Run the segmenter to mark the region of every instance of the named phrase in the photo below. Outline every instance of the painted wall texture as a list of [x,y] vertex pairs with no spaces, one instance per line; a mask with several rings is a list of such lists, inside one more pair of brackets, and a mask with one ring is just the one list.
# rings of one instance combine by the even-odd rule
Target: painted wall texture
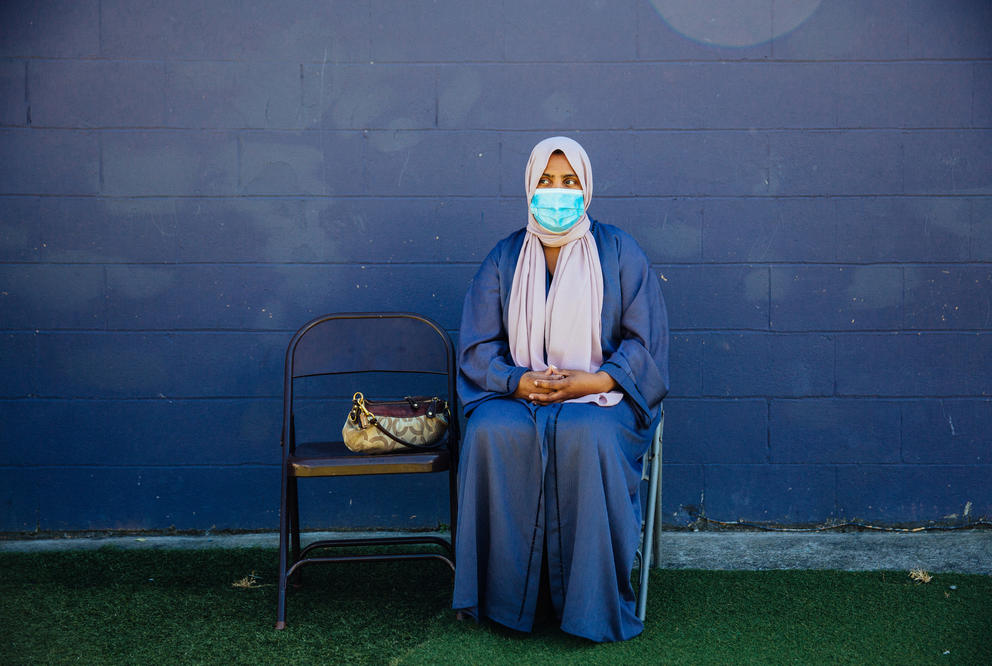
[[[370,309],[419,311],[457,333],[463,290],[493,242],[525,223],[522,170],[532,144],[549,134],[568,133],[588,147],[597,179],[592,215],[638,237],[661,278],[672,325],[672,390],[667,406],[663,503],[666,523],[684,525],[697,517],[795,524],[857,519],[889,524],[959,523],[992,514],[992,5],[983,0],[760,0],[751,3],[627,1],[487,1],[11,0],[0,15],[0,531],[130,528],[261,529],[277,526],[281,361],[292,331],[318,313]],[[363,480],[306,484],[310,527],[434,525],[447,522],[445,479],[409,478],[385,496]]]

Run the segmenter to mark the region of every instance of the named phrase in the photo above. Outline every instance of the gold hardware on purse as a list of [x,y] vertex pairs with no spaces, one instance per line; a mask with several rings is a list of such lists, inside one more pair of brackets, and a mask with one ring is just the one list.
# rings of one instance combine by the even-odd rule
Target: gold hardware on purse
[[395,401],[368,401],[360,391],[353,395],[353,404],[342,430],[343,441],[350,450],[361,453],[378,454],[402,450],[430,449],[439,446],[448,427],[449,413],[447,402],[437,397],[409,397]]

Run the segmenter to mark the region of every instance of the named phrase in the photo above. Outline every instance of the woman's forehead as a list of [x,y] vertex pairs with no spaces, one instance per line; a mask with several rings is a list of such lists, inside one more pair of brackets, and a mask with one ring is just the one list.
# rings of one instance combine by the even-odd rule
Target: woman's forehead
[[574,168],[564,154],[560,152],[556,152],[551,155],[545,168],[545,172],[550,172],[561,173],[568,172],[574,174],[575,172]]

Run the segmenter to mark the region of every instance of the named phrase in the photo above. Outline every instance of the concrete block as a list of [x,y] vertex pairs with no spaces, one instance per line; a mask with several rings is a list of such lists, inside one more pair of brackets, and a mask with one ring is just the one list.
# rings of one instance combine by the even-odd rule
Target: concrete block
[[768,433],[767,404],[765,400],[702,400],[677,398],[665,400],[666,426],[664,437],[664,457],[666,462],[710,464],[717,463],[767,463],[767,437]]
[[[448,473],[402,475],[389,479],[389,493],[383,493],[384,481],[373,477],[351,477],[304,479],[300,481],[300,500],[301,522],[303,529],[352,528],[399,529],[436,528],[442,524],[450,525],[447,488],[448,484]],[[377,502],[369,502],[368,497],[377,497]]]
[[91,60],[41,60],[30,62],[28,83],[30,94],[32,125],[48,127],[159,127],[164,124],[166,102],[165,65],[154,62]]
[[362,198],[275,199],[247,198],[215,200],[185,200],[176,203],[180,240],[180,260],[195,262],[381,263],[466,261],[474,264],[481,261],[499,238],[512,229],[494,230],[492,219],[498,207],[494,198]]
[[438,320],[445,326],[458,327],[463,296],[475,266],[397,265],[249,265],[107,266],[107,315],[111,329],[161,329],[294,330],[310,319],[326,312],[382,310],[419,312]]
[[43,472],[41,481],[46,489],[40,501],[40,530],[164,529],[273,529],[278,523],[279,472],[277,466],[226,466],[222,467],[130,467],[118,468],[96,467],[50,469]]
[[300,65],[292,63],[192,62],[166,62],[164,74],[164,124],[171,127],[192,128],[226,128],[291,129],[303,127]]
[[524,173],[529,156],[535,144],[547,137],[562,134],[571,137],[581,144],[589,156],[594,176],[592,206],[596,206],[596,197],[631,196],[647,196],[653,193],[653,189],[638,191],[634,188],[635,170],[642,159],[634,152],[638,137],[633,134],[612,132],[552,131],[536,132],[500,132],[500,194],[512,198],[525,196]]
[[5,28],[0,34],[0,56],[11,57],[90,57],[100,55],[100,31],[99,26],[100,0],[52,0],[44,3],[22,1],[3,3],[0,7],[0,24]]
[[777,63],[692,62],[684,63],[643,64],[631,69],[638,98],[632,109],[634,127],[649,129],[681,129],[830,128],[836,126],[839,97],[837,89],[837,68],[834,64],[811,63]]
[[862,465],[839,467],[837,471],[838,514],[846,518],[891,523],[916,524],[934,521],[964,521],[968,518],[986,517],[992,514],[992,504],[988,492],[988,481],[992,476],[992,465]]
[[730,199],[708,198],[699,204],[703,207],[702,248],[703,261],[711,262],[833,262],[837,243],[834,200],[825,198],[738,198]]
[[970,209],[972,205],[968,199],[957,197],[855,197],[835,200],[837,261],[850,262],[907,262],[964,261],[968,259]]
[[96,134],[84,131],[24,129],[0,129],[0,194],[95,194],[100,190],[100,153]]
[[768,1],[736,5],[742,13],[718,10],[716,5],[659,1],[638,3],[636,39],[638,58],[650,60],[761,60],[771,57],[772,17]]
[[41,238],[38,223],[41,199],[34,197],[0,197],[0,262],[38,261],[41,250]]
[[540,63],[501,65],[473,65],[439,68],[438,95],[438,126],[442,128],[505,129],[525,130],[537,127],[560,128],[564,131],[578,129],[625,129],[634,125],[642,77],[637,75],[641,68],[625,64],[590,64],[569,62],[552,66]]
[[769,192],[776,195],[885,194],[901,193],[903,189],[903,158],[901,150],[904,135],[886,131],[805,131],[797,132],[774,133],[769,136],[770,150]]
[[837,336],[836,379],[837,395],[948,397],[959,396],[963,397],[992,395],[992,377],[976,369],[992,367],[992,335],[981,333],[936,333],[866,334]]
[[[275,303],[286,295],[288,276],[282,276],[280,269],[268,266],[216,265],[127,265],[107,267],[107,309],[110,328],[116,330],[230,329],[290,329],[295,327],[287,320],[286,306],[275,307]],[[296,321],[304,321],[309,317],[292,308]],[[273,284],[272,280],[281,278],[279,285]]]
[[499,137],[494,133],[468,132],[369,131],[367,155],[368,190],[370,194],[391,196],[416,195],[492,196],[498,183],[499,167]]
[[335,248],[335,239],[305,223],[303,199],[282,197],[276,198],[238,197],[218,199],[184,199],[173,201],[179,261],[196,263],[229,262],[312,262],[333,260],[342,253]]
[[328,3],[321,0],[305,0],[298,8],[288,11],[282,3],[253,3],[238,5],[244,26],[237,51],[243,53],[247,59],[262,61],[272,59],[299,62],[367,62],[369,58],[369,46],[372,15],[367,2],[338,2]]
[[146,2],[136,3],[125,0],[107,0],[101,4],[101,45],[104,56],[127,58],[157,58],[191,60],[232,60],[310,62],[368,61],[369,10],[366,3],[330,3],[309,1],[289,9],[281,3],[242,3],[235,0],[220,0],[208,3],[180,0],[159,4]]
[[36,334],[29,332],[2,332],[0,336],[0,380],[0,397],[7,398],[23,398],[37,393],[37,378],[36,369],[38,361],[38,355],[36,343]]
[[770,404],[769,443],[771,463],[841,464],[895,463],[900,461],[900,403],[875,400],[814,399],[810,400],[772,400]]
[[175,200],[151,198],[94,198],[46,197],[41,199],[36,219],[40,243],[39,255],[44,261],[80,263],[173,262],[177,260],[177,209],[180,203]]
[[696,329],[767,329],[769,320],[768,279],[768,268],[749,266],[722,266],[702,265],[698,266],[663,266],[657,267],[665,292],[672,327],[677,330]]
[[702,394],[706,396],[759,397],[806,397],[832,395],[833,391],[833,341],[830,336],[811,334],[733,334],[713,333],[702,336]]
[[0,434],[0,442],[9,455],[4,464],[47,467],[172,465],[181,464],[209,465],[280,464],[281,400],[160,400],[42,400],[0,401],[0,411],[5,427]]
[[134,131],[106,133],[101,136],[103,152],[103,192],[112,195],[142,196],[149,195],[228,195],[236,193],[238,180],[237,167],[238,159],[237,138],[234,134],[225,132],[176,130],[172,131]]
[[992,151],[992,130],[918,131],[906,134],[903,139],[905,154],[905,192],[915,194],[992,194],[992,164],[987,157]]
[[698,201],[673,198],[600,198],[595,198],[590,210],[594,219],[617,226],[631,234],[642,248],[652,263],[669,263],[698,262],[701,257],[701,232],[704,204]]
[[670,397],[693,397],[702,395],[702,376],[703,336],[699,334],[677,332],[670,335],[669,363],[670,367]]
[[972,64],[965,62],[948,63],[846,63],[837,65],[839,103],[837,107],[837,125],[846,128],[933,128],[938,127],[965,128],[970,126],[972,101]]
[[104,283],[104,272],[101,266],[33,264],[0,264],[0,317],[5,327],[13,329],[103,329],[106,323]]
[[496,229],[499,206],[495,198],[409,198],[390,197],[378,198],[313,200],[306,203],[306,227],[311,237],[325,240],[322,260],[377,263],[430,262],[436,263],[467,262],[474,266],[481,262],[498,239],[514,229]]
[[904,327],[910,329],[966,329],[987,330],[992,324],[989,295],[992,290],[992,266],[978,266],[954,265],[906,266],[905,271],[905,316]]
[[836,516],[835,472],[832,468],[821,465],[792,465],[760,464],[756,465],[710,465],[705,468],[705,510],[708,517],[723,521],[765,522],[778,524],[819,523]]
[[27,124],[28,118],[28,107],[26,89],[26,63],[19,61],[5,61],[0,63],[0,126],[23,126]]
[[973,90],[971,127],[992,127],[992,63],[982,62],[977,62],[972,65],[974,79]]
[[987,59],[992,57],[992,43],[988,38],[988,29],[992,22],[992,7],[981,0],[964,0],[946,5],[942,3],[935,4],[924,0],[909,0],[908,11],[898,17],[908,22],[908,44],[924,58],[966,58]]
[[604,61],[627,61],[636,59],[637,4],[600,2],[576,4],[565,0],[552,0],[530,6],[523,4],[504,5],[502,29],[506,59],[535,62],[571,62],[587,60]]
[[902,462],[914,464],[946,464],[989,465],[992,460],[992,402],[988,399],[965,400],[959,399],[911,401],[901,403],[902,425]]
[[634,141],[633,152],[626,161],[628,176],[633,178],[633,193],[639,195],[685,196],[692,195],[712,196],[717,195],[762,195],[768,193],[768,137],[764,135],[732,131],[701,131],[697,132],[638,132]]
[[[361,137],[356,134],[335,133],[331,138],[317,132],[258,131],[241,134],[240,175],[240,193],[278,195],[301,194],[324,194],[329,192],[354,194],[362,191],[363,170],[361,164],[364,149]],[[333,159],[324,151],[332,145]],[[329,183],[334,183],[334,189],[328,190]]]
[[303,98],[302,111],[305,126],[309,128],[338,129],[426,129],[435,127],[437,115],[436,76],[435,66],[430,65],[394,65],[378,64],[363,64],[305,65],[302,71]]
[[[380,393],[379,377],[331,377],[331,382],[307,381],[305,387],[301,380],[297,380],[294,390],[294,424],[297,444],[324,441],[339,438],[343,421],[342,415],[349,413],[352,406],[353,384],[362,384],[369,395],[374,389],[379,396],[392,395],[394,390],[390,381],[383,378]],[[429,387],[421,390],[415,389],[416,394],[433,392]],[[304,397],[304,390],[310,395],[324,394],[311,399]],[[352,388],[351,394],[346,392]],[[276,425],[281,428],[281,423]]]
[[112,332],[108,333],[43,333],[38,338],[37,395],[55,398],[121,398],[280,397],[282,390],[283,356],[290,337],[288,333],[227,332],[151,333]]
[[32,532],[38,530],[40,501],[39,482],[40,471],[33,469],[26,469],[19,467],[0,468],[0,532]]
[[[666,460],[662,469],[662,493],[661,497],[662,513],[662,524],[666,526],[674,525],[679,526],[686,526],[695,519],[704,500],[703,465],[670,463]],[[656,525],[656,531],[661,526]]]
[[972,201],[970,260],[975,261],[992,261],[992,198],[980,198]]
[[934,3],[923,0],[900,0],[894,3],[883,0],[839,0],[820,4],[810,18],[795,30],[775,40],[773,47],[775,58],[794,59],[914,59],[947,58],[953,59],[988,58],[992,49],[988,42],[986,30],[990,20],[988,5],[980,0],[969,0],[951,3]]
[[900,329],[902,324],[903,268],[899,266],[874,265],[870,266],[828,266],[797,265],[793,266],[772,266],[771,271],[771,328],[778,330],[799,330]]
[[[495,3],[465,3],[458,0],[435,0],[430,3],[397,3],[386,0],[372,0],[368,9],[371,19],[368,35],[370,40],[370,60],[376,62],[449,62],[502,60],[504,54],[503,39],[504,31],[498,28],[503,25],[504,7]],[[512,7],[508,7],[505,12],[513,12]]]

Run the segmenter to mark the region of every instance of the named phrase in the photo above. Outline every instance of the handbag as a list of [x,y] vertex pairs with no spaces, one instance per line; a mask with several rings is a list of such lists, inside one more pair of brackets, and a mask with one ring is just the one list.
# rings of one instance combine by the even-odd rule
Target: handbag
[[353,404],[342,429],[342,437],[347,448],[355,452],[369,454],[378,454],[411,449],[431,449],[439,446],[448,427],[449,413],[447,402],[437,397],[406,397],[402,400],[392,401],[374,401],[366,399],[360,391],[353,395]]

